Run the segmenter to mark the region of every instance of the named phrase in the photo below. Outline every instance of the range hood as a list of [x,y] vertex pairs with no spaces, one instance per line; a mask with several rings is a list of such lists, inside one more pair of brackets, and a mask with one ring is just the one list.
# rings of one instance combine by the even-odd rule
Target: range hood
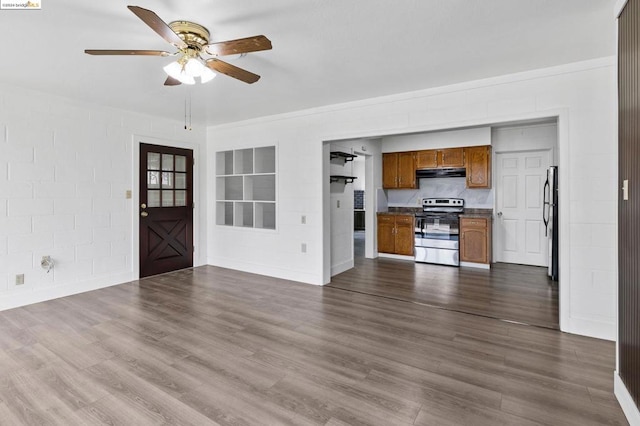
[[420,179],[423,178],[433,178],[456,177],[466,177],[466,168],[436,168],[432,169],[420,169],[416,170],[416,178]]

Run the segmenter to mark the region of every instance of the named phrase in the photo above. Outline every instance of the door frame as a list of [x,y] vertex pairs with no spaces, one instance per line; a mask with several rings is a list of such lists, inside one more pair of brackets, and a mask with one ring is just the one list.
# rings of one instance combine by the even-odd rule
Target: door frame
[[[531,149],[527,149],[503,151],[496,151],[494,155],[495,160],[493,166],[492,175],[496,178],[493,180],[494,194],[494,212],[498,212],[498,192],[497,188],[499,184],[498,177],[498,170],[499,164],[498,159],[498,155],[505,154],[523,153],[532,152],[547,152],[548,154],[549,166],[554,165],[554,148],[542,148],[538,149],[532,148]],[[493,244],[491,256],[494,261],[498,262],[498,254],[502,249],[501,229],[498,225],[497,222],[501,220],[496,214],[494,217],[494,224],[492,232],[492,238]]]
[[201,196],[200,181],[200,162],[202,161],[200,156],[199,145],[182,141],[170,140],[134,134],[132,137],[132,153],[131,157],[132,179],[131,187],[132,193],[131,216],[131,233],[132,237],[131,258],[131,265],[133,276],[138,279],[140,278],[139,255],[140,257],[140,236],[139,213],[140,197],[139,193],[140,181],[140,144],[146,144],[188,149],[193,151],[194,164],[193,167],[193,199],[195,206],[193,213],[193,243],[195,247],[193,255],[193,267],[198,266],[203,264],[202,256],[207,253],[203,245],[206,241],[206,237],[202,237],[201,226],[200,226],[203,203]]

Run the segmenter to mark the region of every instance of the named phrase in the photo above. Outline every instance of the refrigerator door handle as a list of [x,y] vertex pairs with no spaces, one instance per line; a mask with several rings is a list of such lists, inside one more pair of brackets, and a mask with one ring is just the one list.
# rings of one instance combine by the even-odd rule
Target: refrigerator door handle
[[544,185],[543,194],[543,222],[545,226],[545,237],[549,236],[548,235],[548,230],[550,211],[551,200],[550,199],[550,183],[548,177]]

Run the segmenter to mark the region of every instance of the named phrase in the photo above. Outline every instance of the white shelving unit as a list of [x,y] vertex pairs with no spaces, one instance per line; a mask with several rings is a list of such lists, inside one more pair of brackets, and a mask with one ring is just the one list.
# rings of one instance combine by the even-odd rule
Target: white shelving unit
[[275,146],[216,152],[216,221],[217,225],[267,229],[276,229],[276,155]]

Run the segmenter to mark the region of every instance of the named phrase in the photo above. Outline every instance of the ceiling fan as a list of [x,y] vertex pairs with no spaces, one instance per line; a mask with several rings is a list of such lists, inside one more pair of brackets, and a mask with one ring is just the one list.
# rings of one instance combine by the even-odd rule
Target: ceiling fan
[[[84,53],[92,55],[110,55],[179,56],[177,60],[164,67],[165,72],[169,75],[164,84],[168,87],[183,84],[195,84],[195,78],[199,76],[201,83],[211,80],[216,75],[213,71],[224,74],[250,84],[259,80],[260,76],[218,59],[219,56],[242,54],[271,49],[272,45],[270,40],[262,35],[214,43],[210,43],[210,33],[205,27],[196,23],[187,21],[174,21],[167,24],[152,11],[136,6],[126,6],[138,17],[165,40],[179,50],[173,53],[157,50],[103,50],[87,49]],[[213,57],[207,59],[203,58],[202,54],[207,54]]]

